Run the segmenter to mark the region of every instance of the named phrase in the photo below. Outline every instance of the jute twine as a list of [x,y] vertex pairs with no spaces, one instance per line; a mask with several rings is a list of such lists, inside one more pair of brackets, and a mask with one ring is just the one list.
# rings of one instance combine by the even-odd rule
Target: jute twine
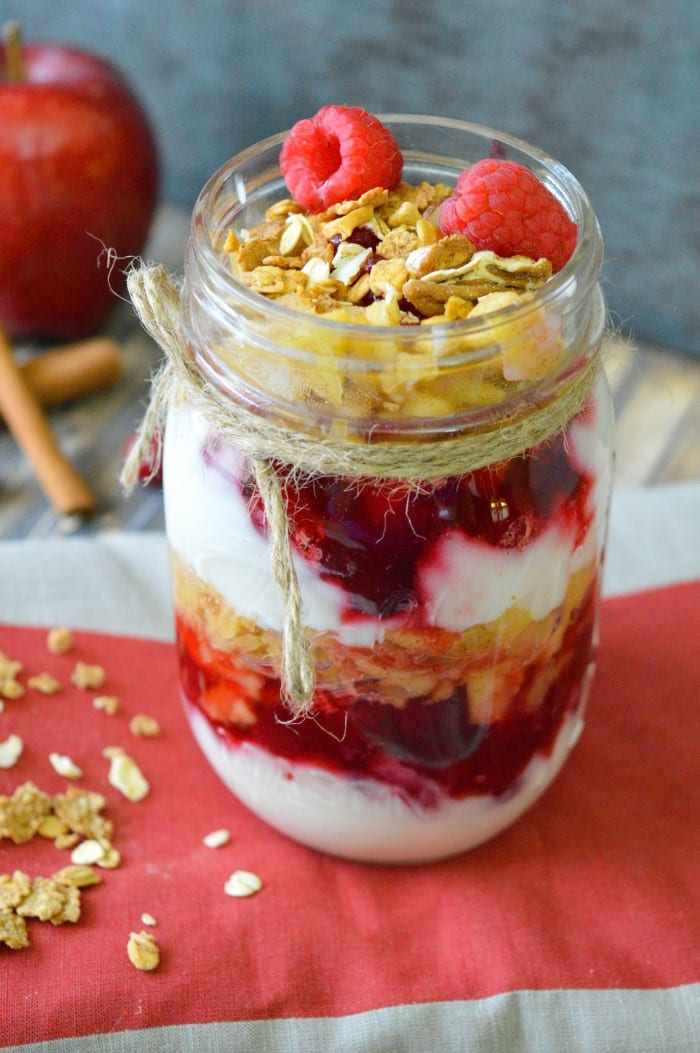
[[251,460],[269,527],[271,568],[284,603],[285,616],[282,643],[282,696],[294,716],[303,716],[310,711],[316,678],[302,619],[302,601],[292,555],[287,518],[279,480],[271,461],[282,462],[307,475],[332,475],[419,483],[459,475],[519,454],[560,431],[582,407],[594,381],[598,366],[595,360],[573,379],[557,397],[525,414],[495,421],[492,429],[428,441],[383,441],[375,443],[304,434],[257,415],[229,398],[199,372],[184,341],[180,321],[180,290],[161,265],[146,265],[130,270],[127,280],[129,295],[142,324],[166,355],[162,366],[153,379],[149,404],[120,477],[125,492],[130,492],[139,477],[139,467],[162,430],[171,401],[184,398],[198,410],[219,435]]

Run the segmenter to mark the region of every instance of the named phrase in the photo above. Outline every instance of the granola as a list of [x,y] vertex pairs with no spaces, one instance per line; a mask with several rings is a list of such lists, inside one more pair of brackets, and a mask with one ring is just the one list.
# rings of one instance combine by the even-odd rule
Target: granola
[[127,952],[129,959],[135,968],[144,971],[153,971],[160,963],[160,953],[158,945],[152,935],[145,931],[130,933],[127,948]]
[[[522,256],[503,258],[492,252],[477,252],[470,240],[459,234],[443,236],[429,217],[451,192],[449,187],[424,183],[417,187],[402,182],[394,192],[380,188],[363,194],[358,200],[341,202],[320,215],[302,213],[292,200],[280,201],[267,211],[265,223],[245,233],[243,241],[232,231],[223,248],[239,280],[269,298],[285,301],[289,293],[295,294],[293,306],[313,314],[331,314],[341,307],[352,308],[348,320],[372,323],[371,303],[379,299],[404,301],[399,313],[400,323],[418,325],[426,318],[419,305],[405,296],[405,283],[428,277],[443,287],[443,305],[452,294],[473,304],[483,294],[506,288],[522,291],[538,289],[552,274],[551,264],[544,258],[536,261]],[[353,287],[361,281],[366,293],[359,299]],[[313,293],[320,286],[332,301]]]
[[246,898],[256,894],[263,888],[263,883],[259,876],[249,871],[243,870],[237,870],[230,875],[225,883],[224,888],[226,895],[236,898]]
[[0,795],[0,838],[7,837],[16,844],[22,844],[29,841],[35,836],[42,821],[52,811],[52,800],[50,796],[37,788],[32,782],[26,782],[15,789],[11,796]]
[[109,843],[113,832],[113,823],[100,814],[107,803],[105,797],[97,792],[69,786],[65,794],[57,794],[53,799],[53,809],[58,818],[62,820],[71,832],[86,838],[93,838],[103,843]]
[[21,904],[31,891],[31,881],[26,873],[16,870],[12,875],[6,874],[0,874],[0,912],[10,910]]
[[49,755],[49,760],[56,773],[65,778],[70,779],[79,779],[83,777],[82,769],[73,761],[71,757],[52,751]]
[[40,674],[30,677],[27,682],[30,688],[46,695],[52,695],[58,693],[61,689],[61,684],[57,679],[47,672],[42,672]]
[[101,688],[105,680],[105,671],[99,664],[90,664],[78,661],[71,675],[71,680],[75,686],[83,690],[96,689]]
[[0,944],[4,944],[9,948],[14,950],[26,948],[29,944],[29,938],[28,931],[25,919],[19,916],[13,911],[0,910]]
[[4,944],[11,949],[21,949],[29,946],[29,933],[26,922],[27,918],[50,922],[54,925],[78,922],[81,910],[81,889],[97,884],[101,881],[98,874],[88,866],[68,866],[54,873],[51,877],[39,876],[32,881],[25,872],[17,870],[12,874],[0,874],[0,944]]
[[135,761],[119,747],[106,747],[102,754],[110,760],[108,780],[124,797],[133,802],[141,801],[149,792],[150,785]]
[[66,627],[62,626],[51,629],[48,633],[46,642],[48,650],[52,653],[57,654],[67,654],[73,647],[73,636],[71,630]]
[[146,714],[139,713],[133,716],[129,723],[129,731],[136,737],[152,738],[160,736],[161,732],[160,725],[156,719]]
[[32,884],[30,892],[16,908],[16,913],[21,917],[33,917],[43,921],[49,920],[56,925],[66,922],[76,922],[80,915],[80,889],[76,886],[52,878],[38,877]]
[[120,708],[120,701],[116,696],[100,695],[93,698],[92,704],[95,709],[100,710],[110,716],[116,715]]
[[[513,384],[535,381],[554,372],[566,353],[559,321],[532,300],[553,272],[549,260],[479,251],[461,234],[441,235],[436,212],[452,189],[441,184],[401,184],[391,192],[379,187],[352,201],[343,201],[319,215],[305,212],[289,198],[270,206],[262,223],[250,230],[229,231],[222,252],[235,278],[266,300],[300,312],[299,324],[291,327],[272,316],[260,321],[274,341],[280,326],[291,357],[275,371],[263,370],[255,345],[238,338],[222,342],[216,351],[241,374],[282,397],[313,406],[330,404],[359,419],[429,417],[497,404],[506,398]],[[435,325],[475,320],[478,325],[436,332]],[[317,319],[351,325],[351,330],[313,326]],[[477,321],[484,311],[496,312],[496,324],[481,326]],[[372,332],[376,326],[397,328],[396,339]],[[316,357],[295,357],[292,345]],[[347,372],[348,354],[357,364]]]

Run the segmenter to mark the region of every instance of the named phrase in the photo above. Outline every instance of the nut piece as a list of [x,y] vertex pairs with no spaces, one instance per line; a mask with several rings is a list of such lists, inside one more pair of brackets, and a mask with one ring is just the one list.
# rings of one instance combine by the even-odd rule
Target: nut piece
[[80,779],[83,775],[82,771],[69,756],[60,754],[56,752],[49,753],[49,761],[56,772],[63,777],[70,779]]
[[129,729],[132,734],[137,737],[158,737],[161,732],[160,726],[156,719],[145,714],[136,714],[131,719],[129,723]]
[[228,879],[225,884],[224,889],[225,893],[230,896],[240,898],[252,896],[261,890],[263,886],[262,880],[255,874],[251,872],[243,870],[236,870]]
[[61,685],[59,681],[48,673],[44,672],[28,679],[28,686],[32,689],[36,690],[45,695],[53,695],[60,691]]
[[228,830],[222,828],[211,832],[203,838],[203,844],[210,848],[217,848],[226,845],[230,840],[231,836]]
[[149,783],[134,760],[118,747],[107,747],[102,753],[110,759],[110,769],[108,775],[108,782],[130,801],[137,802],[143,799],[148,793],[150,789]]
[[0,696],[9,700],[16,700],[24,696],[25,690],[23,686],[16,680],[11,678],[0,680]]
[[0,652],[0,681],[13,680],[22,672],[23,668],[21,661],[11,660],[5,653]]
[[20,736],[11,733],[8,738],[0,743],[0,768],[4,769],[8,769],[14,766],[17,762],[23,751],[23,741]]
[[120,707],[120,702],[118,698],[113,696],[100,695],[95,697],[92,703],[94,708],[102,711],[111,716],[116,714]]
[[65,627],[57,627],[50,630],[47,636],[47,647],[50,652],[56,654],[67,654],[73,647],[73,637],[69,628]]
[[105,673],[103,668],[99,665],[93,664],[93,665],[78,661],[71,675],[71,680],[78,688],[86,690],[91,689],[99,689],[103,684],[105,680]]
[[144,912],[141,916],[141,920],[144,925],[154,926],[158,924],[156,920],[149,912]]
[[130,962],[138,969],[144,971],[151,971],[158,966],[160,959],[160,954],[158,946],[152,935],[144,930],[138,933],[134,932],[130,933],[127,948],[127,952]]

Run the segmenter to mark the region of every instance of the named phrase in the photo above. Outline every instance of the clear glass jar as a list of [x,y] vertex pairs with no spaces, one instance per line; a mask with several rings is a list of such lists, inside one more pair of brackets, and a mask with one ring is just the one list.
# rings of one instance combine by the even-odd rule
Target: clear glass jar
[[[271,570],[269,529],[251,456],[232,443],[186,398],[172,404],[166,425],[164,471],[166,526],[171,549],[183,701],[196,738],[216,771],[241,801],[268,823],[302,843],[349,858],[397,863],[423,862],[461,852],[500,832],[525,811],[552,782],[580,733],[594,659],[611,471],[611,406],[603,371],[596,371],[606,312],[597,280],[603,251],[598,225],[584,192],[566,169],[526,144],[486,128],[423,117],[383,116],[405,155],[404,180],[453,183],[465,166],[493,153],[527,164],[563,203],[580,230],[574,256],[526,304],[442,325],[356,325],[304,315],[261,296],[233,278],[222,245],[229,228],[240,232],[260,222],[269,206],[287,195],[277,164],[282,134],[252,147],[225,165],[205,186],[193,212],[181,319],[187,345],[203,381],[274,434],[272,444],[259,451],[279,480],[301,601],[303,632],[316,676],[310,712],[296,718],[281,699],[281,660],[287,603]],[[329,471],[326,447],[336,444],[354,454],[352,471]],[[364,462],[376,450],[393,452],[400,463],[395,475]],[[498,436],[524,426],[524,445],[503,455]],[[274,448],[275,427],[286,440],[303,442],[291,459]],[[427,448],[437,453],[438,468],[423,467]]]

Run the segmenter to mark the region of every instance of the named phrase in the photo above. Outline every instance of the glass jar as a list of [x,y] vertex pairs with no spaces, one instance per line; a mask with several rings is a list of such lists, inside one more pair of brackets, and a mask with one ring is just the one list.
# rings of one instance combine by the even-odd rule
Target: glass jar
[[[166,527],[172,554],[178,649],[184,705],[196,738],[217,773],[243,803],[278,830],[316,849],[359,860],[396,863],[424,862],[467,850],[509,826],[550,786],[580,734],[596,644],[601,570],[611,479],[611,405],[599,358],[606,311],[597,280],[603,251],[597,222],[582,188],[564,167],[518,139],[462,122],[411,116],[382,117],[403,150],[405,181],[453,184],[463,168],[485,156],[504,156],[530,167],[563,204],[578,227],[578,244],[569,262],[526,301],[473,317],[432,325],[366,325],[302,314],[247,287],[232,276],[224,244],[230,229],[243,237],[286,192],[278,167],[283,134],[254,145],[223,166],[205,186],[194,209],[182,301],[183,337],[203,385],[217,396],[215,419],[185,395],[171,404],[165,433],[164,480]],[[282,684],[297,586],[296,638],[312,670],[313,683],[298,710]],[[272,525],[269,501],[261,492],[261,464],[272,478],[283,525]],[[274,563],[286,543],[294,588],[285,586]],[[245,421],[238,441],[222,425],[228,407]]]

